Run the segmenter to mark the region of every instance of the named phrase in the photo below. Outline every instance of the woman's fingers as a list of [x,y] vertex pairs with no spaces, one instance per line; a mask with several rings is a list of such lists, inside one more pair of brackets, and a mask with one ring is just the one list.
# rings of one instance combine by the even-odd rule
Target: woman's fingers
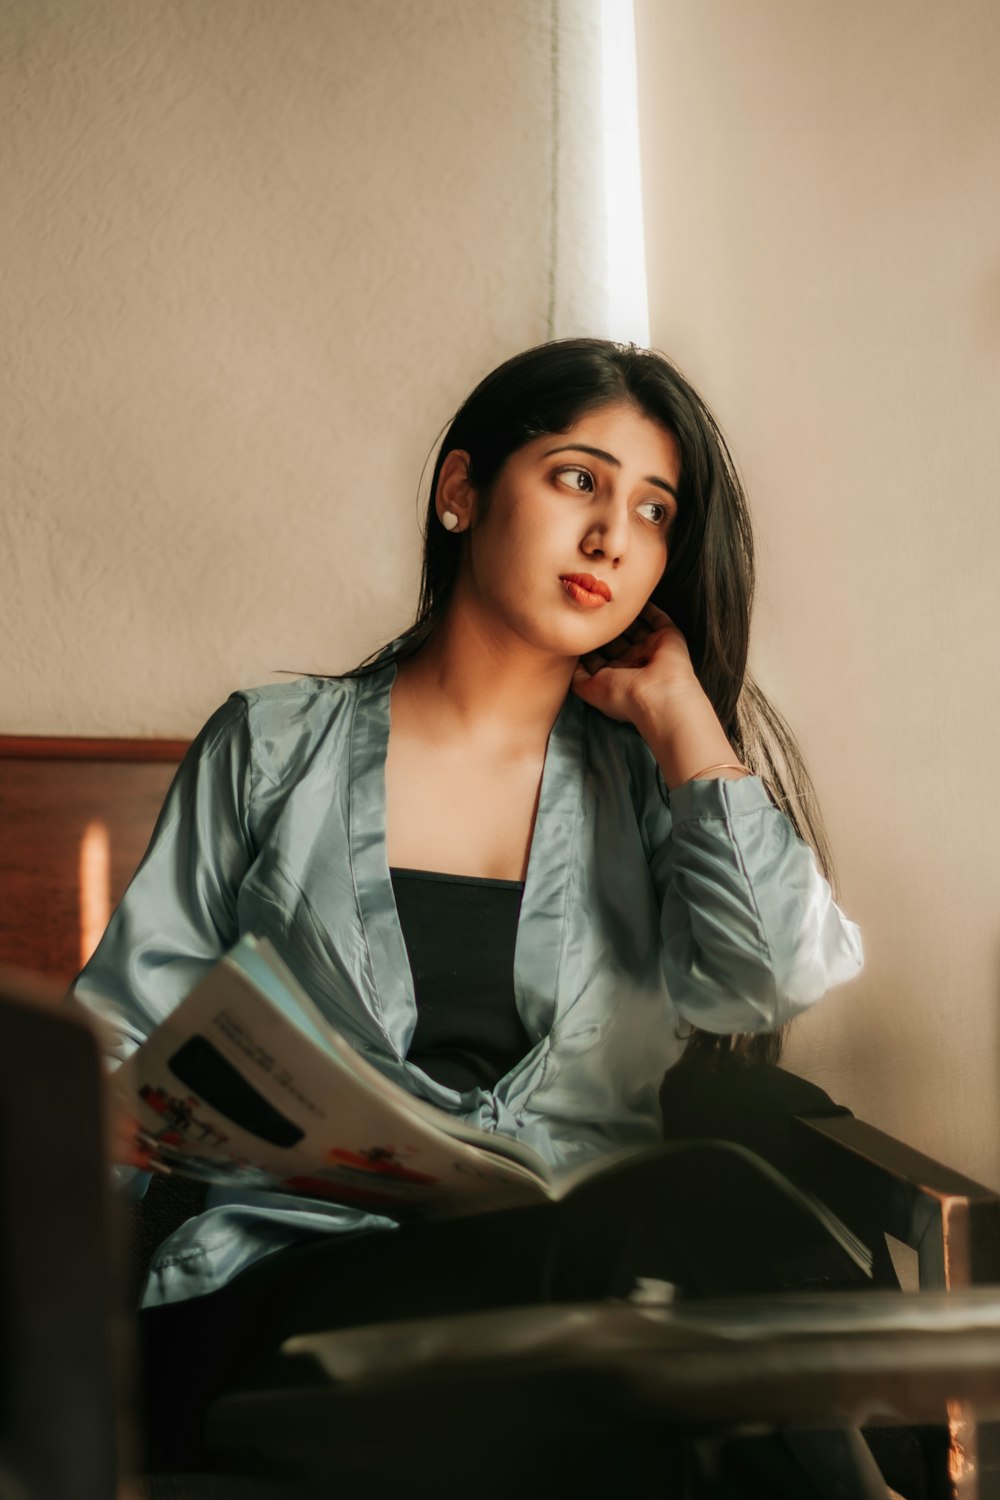
[[638,617],[621,634],[605,644],[597,651],[586,653],[578,659],[592,676],[602,668],[633,653],[647,641],[654,630],[671,623],[666,615],[648,604],[644,609],[652,609],[657,619]]
[[601,647],[599,653],[590,653],[591,655],[599,654],[608,659],[617,659],[645,641],[652,632],[650,627],[644,620],[636,619],[619,635]]
[[632,643],[624,637],[620,636],[602,646],[598,653],[590,653],[602,656],[606,660],[615,660],[624,655],[631,649]]
[[593,675],[604,666],[608,665],[608,660],[601,653],[595,652],[590,652],[580,657],[579,662],[587,671],[591,675]]
[[639,618],[645,621],[651,630],[660,629],[675,623],[670,616],[649,600],[644,606]]

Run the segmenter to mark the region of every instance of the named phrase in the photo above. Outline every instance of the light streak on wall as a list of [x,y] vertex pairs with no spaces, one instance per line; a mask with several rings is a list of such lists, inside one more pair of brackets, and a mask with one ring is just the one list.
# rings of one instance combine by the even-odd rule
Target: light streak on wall
[[641,188],[634,12],[633,0],[601,0],[603,114],[609,327],[613,338],[646,346],[650,339]]

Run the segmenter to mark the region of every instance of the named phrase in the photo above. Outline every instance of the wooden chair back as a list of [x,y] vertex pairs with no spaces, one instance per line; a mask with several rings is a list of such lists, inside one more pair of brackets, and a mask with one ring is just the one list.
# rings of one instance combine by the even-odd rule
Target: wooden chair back
[[87,960],[143,854],[170,781],[187,746],[183,741],[0,736],[0,962],[32,970],[66,986]]

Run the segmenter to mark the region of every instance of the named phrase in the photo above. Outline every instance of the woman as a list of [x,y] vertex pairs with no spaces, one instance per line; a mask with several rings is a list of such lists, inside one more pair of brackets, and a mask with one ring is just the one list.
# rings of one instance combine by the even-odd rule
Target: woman
[[[841,913],[800,829],[822,846],[791,737],[745,673],[753,579],[751,534],[743,494],[711,413],[661,355],[596,339],[547,343],[511,359],[483,380],[457,414],[442,442],[431,485],[421,601],[415,625],[353,673],[236,693],[207,723],[181,767],[139,870],[74,993],[116,1026],[115,1054],[122,1059],[245,931],[269,937],[317,1003],[356,1047],[406,1089],[486,1129],[516,1134],[557,1164],[660,1139],[657,1087],[682,1049],[682,1022],[715,1036],[774,1035],[792,1016],[861,968],[859,932]],[[601,1219],[588,1262],[553,1206],[413,1230],[356,1210],[261,1194],[214,1192],[210,1211],[188,1222],[159,1250],[144,1296],[149,1369],[168,1370],[170,1353],[193,1336],[244,1364],[296,1327],[627,1289],[636,1274],[676,1273],[670,1215],[626,1233],[620,1214],[669,1198],[643,1177]],[[194,1414],[231,1374],[218,1369],[191,1402]],[[157,1462],[183,1462],[178,1443]]]

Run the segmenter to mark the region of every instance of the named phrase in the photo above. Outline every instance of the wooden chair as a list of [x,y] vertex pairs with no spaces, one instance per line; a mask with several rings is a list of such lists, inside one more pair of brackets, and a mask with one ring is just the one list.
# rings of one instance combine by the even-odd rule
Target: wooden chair
[[0,863],[0,962],[22,967],[48,977],[65,987],[82,967],[143,854],[167,789],[187,744],[175,741],[0,736],[0,821],[5,832]]

